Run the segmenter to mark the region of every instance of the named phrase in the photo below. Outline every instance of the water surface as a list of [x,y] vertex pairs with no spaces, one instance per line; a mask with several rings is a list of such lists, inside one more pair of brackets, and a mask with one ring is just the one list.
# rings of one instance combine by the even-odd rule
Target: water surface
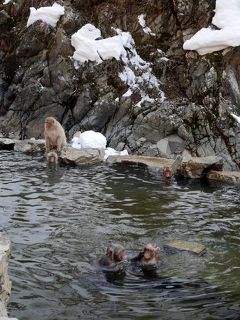
[[[59,167],[55,170],[47,167],[42,156],[31,157],[9,151],[1,151],[0,181],[0,209],[1,231],[7,232],[12,242],[12,255],[9,267],[13,285],[9,308],[10,315],[22,320],[39,319],[63,320],[80,319],[175,319],[239,319],[240,311],[240,293],[239,280],[240,276],[239,195],[239,187],[192,181],[163,180],[157,171],[150,171],[143,167],[102,165],[85,168]],[[106,246],[112,242],[118,242],[125,246],[128,256],[133,256],[148,242],[156,243],[161,249],[161,262],[156,279],[147,277],[139,270],[134,270],[128,265],[126,277],[107,279],[103,273],[96,268],[96,261],[105,251]],[[208,248],[206,253],[202,258],[186,252],[169,255],[164,249],[164,244],[170,239],[181,239],[203,243]],[[182,284],[179,288],[165,287],[165,283]]]

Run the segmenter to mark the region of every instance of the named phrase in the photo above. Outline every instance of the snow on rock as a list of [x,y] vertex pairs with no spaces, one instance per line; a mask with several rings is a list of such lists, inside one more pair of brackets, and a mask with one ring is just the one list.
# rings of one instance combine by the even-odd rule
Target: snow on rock
[[105,149],[105,153],[104,160],[105,160],[110,156],[117,155],[124,156],[128,155],[128,151],[125,149],[122,151],[117,151],[114,149],[109,147]]
[[78,135],[75,134],[72,140],[72,147],[79,149],[92,148],[101,149],[105,149],[106,147],[107,142],[106,137],[99,132],[96,132],[92,130],[91,130],[80,133],[78,133]]
[[144,33],[149,34],[153,36],[157,35],[156,34],[152,32],[150,28],[146,26],[146,22],[145,21],[146,14],[141,14],[143,15],[138,16],[138,19],[139,23],[143,29]]
[[120,151],[120,152],[110,147],[106,148],[107,142],[106,137],[100,133],[92,130],[87,131],[75,133],[73,138],[72,141],[72,147],[78,149],[85,149],[89,148],[94,149],[104,149],[105,154],[104,158],[105,160],[111,155],[128,155],[128,154],[127,150]]
[[101,39],[101,31],[94,26],[90,24],[87,24],[71,36],[71,43],[75,50],[73,58],[81,63],[89,61],[95,61],[100,64],[104,60],[114,58],[119,60],[121,55],[123,54],[125,50],[123,46],[122,42],[119,36],[116,36],[105,39]]
[[5,4],[7,4],[12,1],[10,0],[6,0],[2,3]]
[[183,48],[186,50],[195,50],[201,55],[221,50],[231,46],[235,47],[240,45],[240,0],[216,0],[215,14],[211,22],[217,27],[221,30],[217,30],[210,28],[203,28],[199,31],[191,38],[184,43]]
[[55,3],[50,7],[51,6],[46,7],[42,7],[38,9],[36,9],[33,7],[30,8],[30,15],[27,22],[27,27],[28,27],[32,24],[38,20],[45,22],[53,27],[55,27],[59,19],[63,14],[64,16],[64,7],[56,3]]
[[119,75],[120,79],[128,86],[128,91],[122,96],[127,97],[136,92],[140,94],[140,100],[137,105],[140,106],[143,102],[147,101],[152,103],[154,101],[153,97],[149,97],[145,90],[155,91],[154,99],[162,101],[166,98],[160,88],[160,82],[152,73],[151,64],[143,60],[136,52],[134,40],[129,32],[123,32],[119,29],[115,29],[117,35],[106,39],[101,39],[101,31],[91,24],[87,24],[71,36],[71,43],[75,50],[73,57],[75,63],[75,67],[79,67],[79,64],[89,61],[100,63],[104,60],[114,58],[122,61],[124,65],[123,70]]
[[240,124],[240,117],[232,113],[231,112],[231,116]]

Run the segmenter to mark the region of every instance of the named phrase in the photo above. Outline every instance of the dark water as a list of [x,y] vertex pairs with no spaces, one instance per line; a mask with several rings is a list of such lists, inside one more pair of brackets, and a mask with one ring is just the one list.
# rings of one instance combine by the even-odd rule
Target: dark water
[[[9,267],[13,286],[9,307],[10,316],[22,319],[54,319],[58,320],[69,319],[175,319],[240,319],[240,243],[239,228],[240,224],[239,195],[239,188],[235,186],[226,186],[189,181],[170,181],[162,180],[157,171],[149,171],[143,168],[120,166],[98,166],[87,168],[73,168],[61,167],[56,170],[47,168],[41,156],[33,158],[15,153],[1,151],[0,158],[1,162],[0,171],[1,182],[0,195],[0,208],[1,230],[8,233],[12,241],[12,256]],[[157,243],[161,249],[161,263],[158,270],[159,278],[146,278],[141,271],[133,270],[129,265],[125,278],[115,278],[110,281],[95,267],[97,259],[105,252],[105,248],[111,242],[118,242],[125,246],[129,257],[135,255],[147,242]],[[207,247],[207,253],[200,258],[187,252],[168,255],[162,246],[170,239],[180,239],[201,242]],[[164,287],[164,283],[182,284],[178,288]]]

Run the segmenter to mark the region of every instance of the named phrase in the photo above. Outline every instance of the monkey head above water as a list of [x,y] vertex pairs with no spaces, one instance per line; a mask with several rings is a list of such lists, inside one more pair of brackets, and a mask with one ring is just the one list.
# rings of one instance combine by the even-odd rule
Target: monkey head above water
[[167,178],[171,178],[172,176],[172,171],[170,167],[164,167],[162,171],[161,175]]
[[58,162],[58,156],[56,152],[52,151],[48,153],[46,157],[47,157],[47,161],[49,165],[50,164],[56,165]]
[[131,262],[142,267],[149,266],[156,266],[160,258],[158,254],[158,253],[160,250],[160,248],[155,245],[153,245],[149,243],[145,246],[143,251],[141,252],[135,257],[131,259]]
[[44,129],[45,143],[46,151],[48,152],[54,150],[58,151],[59,153],[66,144],[66,139],[65,132],[62,126],[55,118],[51,117],[47,117],[45,120]]
[[101,268],[102,268],[106,271],[119,271],[123,269],[123,264],[126,259],[126,256],[124,247],[118,244],[113,244],[108,247],[107,246],[106,254],[99,260],[99,264]]

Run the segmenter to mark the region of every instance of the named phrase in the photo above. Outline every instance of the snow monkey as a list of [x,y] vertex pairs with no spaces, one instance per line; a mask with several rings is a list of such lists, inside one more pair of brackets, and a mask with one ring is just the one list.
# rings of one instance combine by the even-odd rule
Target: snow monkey
[[62,149],[66,144],[66,138],[64,130],[60,123],[54,118],[52,117],[47,117],[45,120],[44,133],[45,137],[45,141],[46,151],[48,152],[56,149],[59,153]]
[[125,250],[124,247],[118,244],[113,244],[108,247],[107,248],[106,253],[99,261],[99,265],[104,268],[110,270],[112,270],[116,268],[116,272],[118,270],[118,266],[122,265],[123,262],[126,258]]
[[170,167],[164,167],[162,172],[162,176],[166,177],[167,178],[171,178],[172,176],[172,171]]
[[52,151],[48,153],[47,156],[47,162],[50,164],[57,164],[58,162],[58,156],[56,152]]
[[143,267],[146,266],[155,266],[159,260],[159,256],[158,253],[160,249],[160,248],[155,245],[153,245],[149,243],[145,246],[143,251],[141,252],[135,257],[131,259],[131,262],[137,264],[141,264],[139,265]]

